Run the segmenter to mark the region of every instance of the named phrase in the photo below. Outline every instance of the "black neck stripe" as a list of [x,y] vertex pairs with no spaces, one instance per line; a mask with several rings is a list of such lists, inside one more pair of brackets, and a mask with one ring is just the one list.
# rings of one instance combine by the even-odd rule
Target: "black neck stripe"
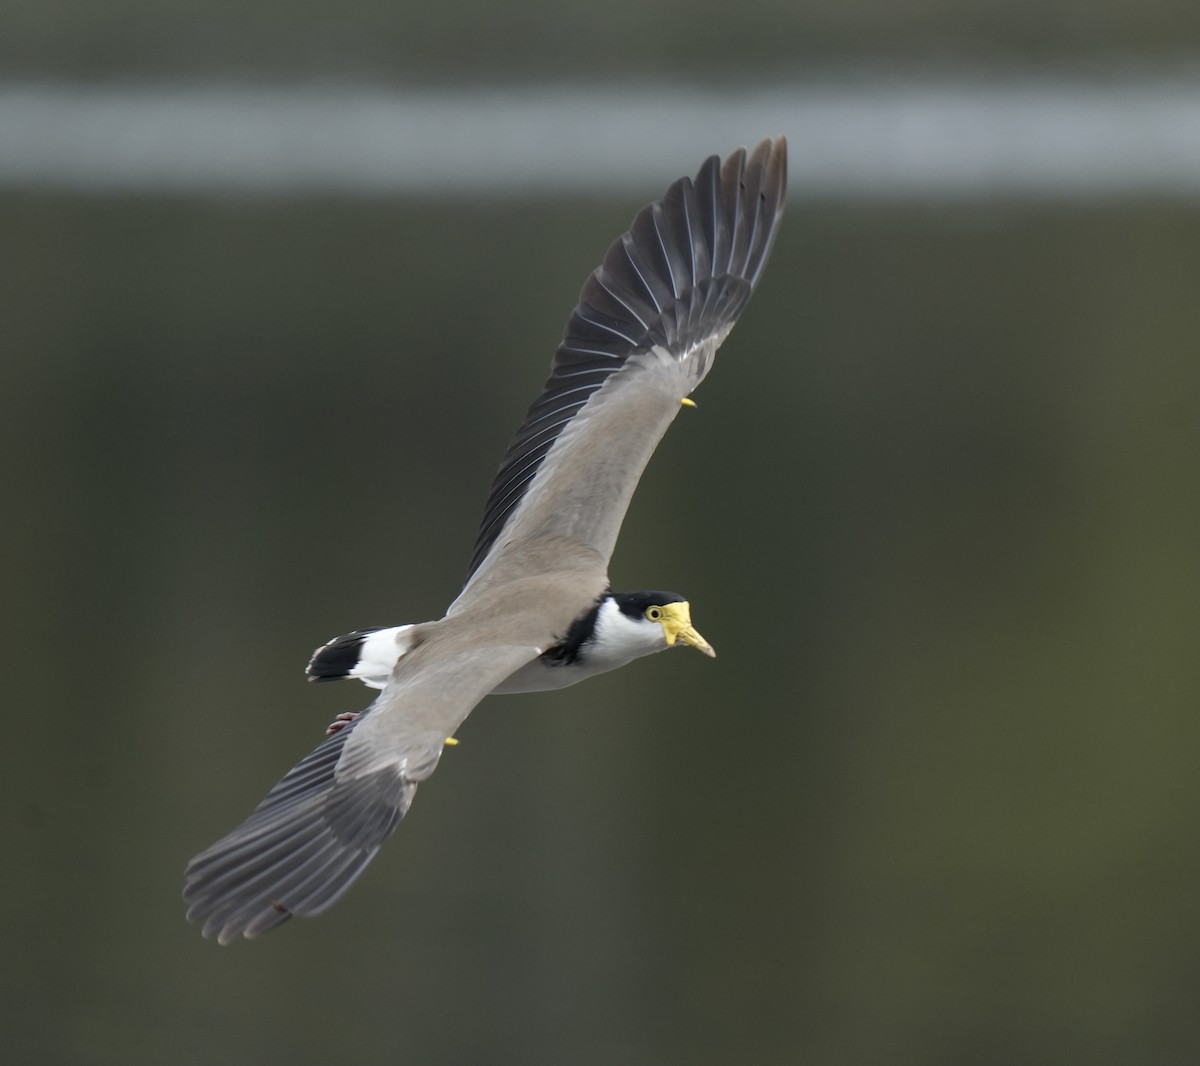
[[570,665],[578,661],[586,645],[594,640],[598,614],[601,606],[606,599],[611,598],[611,592],[606,590],[589,609],[577,618],[571,625],[564,638],[544,653],[540,658],[549,666]]

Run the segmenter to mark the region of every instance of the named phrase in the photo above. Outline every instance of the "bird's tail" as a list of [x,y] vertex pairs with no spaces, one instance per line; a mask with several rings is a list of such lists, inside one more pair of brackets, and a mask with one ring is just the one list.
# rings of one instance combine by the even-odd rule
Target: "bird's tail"
[[410,649],[413,624],[394,627],[372,627],[359,630],[337,637],[316,649],[306,668],[307,680],[319,682],[356,678],[371,688],[380,689],[384,688],[398,659]]

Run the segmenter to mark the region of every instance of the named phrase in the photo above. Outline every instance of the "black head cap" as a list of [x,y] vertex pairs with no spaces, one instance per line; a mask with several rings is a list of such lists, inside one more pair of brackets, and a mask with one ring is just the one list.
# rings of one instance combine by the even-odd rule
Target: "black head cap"
[[686,597],[674,592],[664,591],[638,591],[636,592],[613,593],[612,598],[622,613],[631,618],[638,619],[642,618],[646,609],[651,606],[660,606],[671,603],[684,602]]

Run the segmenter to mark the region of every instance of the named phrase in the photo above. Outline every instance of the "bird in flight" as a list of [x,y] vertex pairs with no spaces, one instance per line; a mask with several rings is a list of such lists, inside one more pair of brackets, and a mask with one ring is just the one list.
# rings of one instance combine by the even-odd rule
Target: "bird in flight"
[[685,645],[716,654],[691,623],[689,602],[675,592],[612,592],[606,571],[624,515],[648,460],[673,419],[703,379],[761,276],[782,219],[786,188],[786,140],[781,137],[705,161],[694,179],[680,178],[660,200],[642,209],[585,283],[552,363],[550,376],[506,452],[489,494],[464,588],[439,621],[347,633],[316,650],[307,668],[311,681],[355,678],[381,691],[365,711],[338,716],[326,739],[282,778],[243,823],[191,860],[184,876],[188,918],[223,943],[264,933],[292,917],[320,915],[342,896],[405,816],[418,784],[431,775],[458,727],[485,695],[557,689],[669,647]]

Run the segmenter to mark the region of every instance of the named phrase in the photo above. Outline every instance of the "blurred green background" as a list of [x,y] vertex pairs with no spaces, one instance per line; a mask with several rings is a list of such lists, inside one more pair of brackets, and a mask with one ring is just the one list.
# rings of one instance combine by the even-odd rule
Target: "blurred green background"
[[[346,629],[435,618],[459,589],[488,485],[508,437],[537,391],[581,282],[637,209],[701,159],[661,158],[661,182],[636,195],[506,199],[64,195],[31,188],[0,192],[0,300],[8,670],[2,1030],[13,1063],[1017,1064],[1192,1063],[1200,1056],[1198,858],[1200,435],[1200,210],[1186,201],[809,202],[795,189],[769,271],[691,412],[682,413],[642,481],[612,566],[616,586],[680,589],[720,658],[672,652],[559,694],[494,698],[476,710],[392,843],[331,913],[222,950],[185,923],[179,893],[185,860],[238,822],[338,712],[366,705],[362,687],[305,685],[301,671],[312,647]],[[362,76],[383,81],[514,82],[548,76],[695,78],[700,68],[750,87],[827,63],[1155,62],[1197,42],[1196,4],[781,4],[462,5],[421,11],[363,1],[338,5],[65,2],[9,6],[0,38],[0,74],[25,79]]]

